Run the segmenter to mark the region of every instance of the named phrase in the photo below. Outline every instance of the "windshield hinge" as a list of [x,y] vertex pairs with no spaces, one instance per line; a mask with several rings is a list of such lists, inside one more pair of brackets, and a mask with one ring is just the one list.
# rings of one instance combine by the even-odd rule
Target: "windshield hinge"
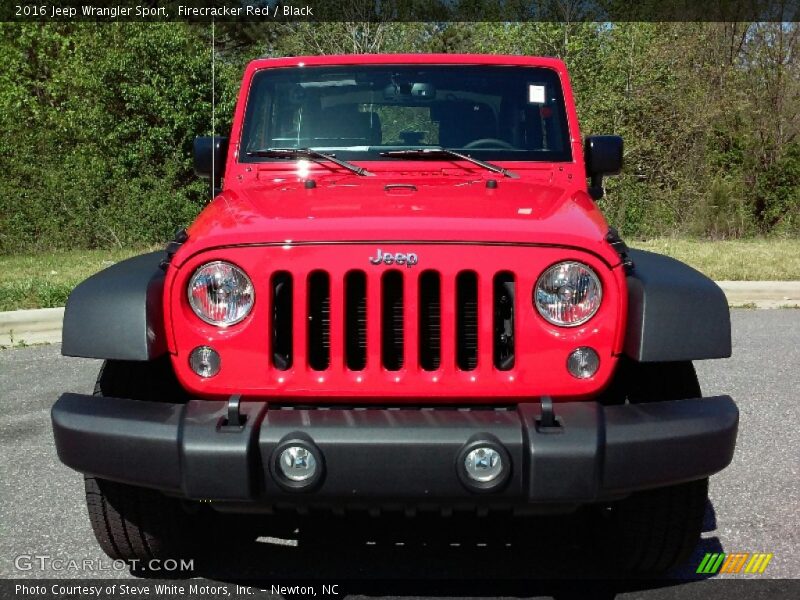
[[159,265],[162,270],[166,271],[174,255],[188,239],[188,234],[185,228],[178,231],[175,235],[174,239],[168,243],[165,249],[166,257],[161,261]]
[[627,274],[634,268],[634,263],[628,254],[630,252],[628,247],[614,227],[610,227],[605,238],[619,256]]

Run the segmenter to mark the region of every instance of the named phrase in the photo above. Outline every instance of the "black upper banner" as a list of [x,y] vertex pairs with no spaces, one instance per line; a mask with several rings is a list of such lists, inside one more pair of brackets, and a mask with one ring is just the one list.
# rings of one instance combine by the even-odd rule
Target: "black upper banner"
[[753,22],[794,22],[800,20],[800,0],[636,0],[495,0],[188,0],[178,1],[144,0],[5,0],[0,7],[0,21],[13,22],[105,22],[128,21],[151,22],[267,22],[323,22],[327,21],[368,22],[511,22],[530,21],[553,22],[623,22],[627,21],[680,22]]

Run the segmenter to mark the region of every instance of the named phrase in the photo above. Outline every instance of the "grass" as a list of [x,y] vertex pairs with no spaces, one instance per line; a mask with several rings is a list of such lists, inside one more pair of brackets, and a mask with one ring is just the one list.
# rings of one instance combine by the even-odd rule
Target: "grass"
[[631,247],[669,255],[690,265],[715,280],[762,281],[768,280],[783,281],[800,280],[800,239],[764,239],[712,241],[688,239],[661,238],[644,241],[627,241]]
[[[79,250],[28,255],[0,256],[0,311],[63,306],[70,292],[76,284],[92,274],[116,262],[149,250],[145,249],[117,249],[113,250]],[[800,280],[800,239],[767,239],[716,241],[665,238],[643,241],[629,241],[629,246],[670,255],[691,265],[716,280]]]
[[69,293],[82,280],[116,262],[147,251],[147,249],[116,249],[114,250],[78,250],[24,255],[0,256],[0,311],[64,306]]

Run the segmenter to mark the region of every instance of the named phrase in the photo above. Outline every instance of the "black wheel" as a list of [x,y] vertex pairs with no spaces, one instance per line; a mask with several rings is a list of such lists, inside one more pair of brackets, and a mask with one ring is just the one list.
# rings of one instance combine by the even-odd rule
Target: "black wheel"
[[609,557],[615,566],[625,571],[652,574],[662,573],[683,563],[689,558],[700,537],[708,489],[708,478],[687,483],[633,494],[628,498],[607,506],[602,529]]
[[132,361],[108,360],[104,362],[98,375],[94,390],[94,395],[176,403],[188,401],[188,396],[175,377],[171,362],[168,355],[152,361]]
[[[185,511],[180,500],[166,496],[158,491],[87,476],[85,480],[86,501],[90,520],[97,541],[106,554],[113,559],[138,560],[146,567],[147,560],[184,557],[192,546],[191,516]],[[106,361],[100,371],[93,394],[100,396],[117,397],[141,400],[178,402],[186,400],[186,395],[174,376],[168,357],[149,362]]]
[[[635,493],[628,498],[602,506],[599,532],[601,545],[607,557],[619,568],[625,571],[654,574],[662,573],[685,562],[699,541],[707,499],[708,477],[696,481]],[[644,364],[626,360],[622,363],[612,386],[605,392],[603,400],[607,403],[644,403],[700,397],[701,391],[692,362],[658,363]]]
[[620,361],[611,384],[597,399],[604,404],[619,404],[630,403],[634,404],[701,397],[701,390],[692,362],[639,363],[623,357]]
[[97,541],[105,553],[112,559],[133,560],[140,561],[139,568],[147,568],[150,559],[159,559],[187,557],[193,547],[190,517],[182,508],[179,500],[165,496],[157,491],[86,476],[85,481],[86,499],[90,522]]

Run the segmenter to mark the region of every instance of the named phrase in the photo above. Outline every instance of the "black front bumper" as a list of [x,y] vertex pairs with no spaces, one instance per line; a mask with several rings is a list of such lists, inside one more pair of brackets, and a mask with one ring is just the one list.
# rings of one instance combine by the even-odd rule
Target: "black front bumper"
[[[407,504],[439,506],[461,504],[513,506],[583,504],[623,496],[631,492],[705,477],[726,467],[733,457],[739,413],[731,397],[723,396],[642,404],[604,407],[594,402],[559,403],[554,406],[559,427],[539,427],[540,404],[526,403],[504,410],[404,409],[274,409],[261,402],[242,402],[243,427],[226,426],[227,403],[199,400],[174,404],[64,393],[51,410],[58,458],[80,472],[116,481],[154,488],[190,499],[257,506],[286,505],[370,505]],[[312,490],[292,490],[280,485],[274,469],[275,449],[288,439],[305,439],[323,455],[323,477]],[[485,439],[502,446],[511,465],[505,485],[491,490],[473,490],[458,472],[466,443]]]

